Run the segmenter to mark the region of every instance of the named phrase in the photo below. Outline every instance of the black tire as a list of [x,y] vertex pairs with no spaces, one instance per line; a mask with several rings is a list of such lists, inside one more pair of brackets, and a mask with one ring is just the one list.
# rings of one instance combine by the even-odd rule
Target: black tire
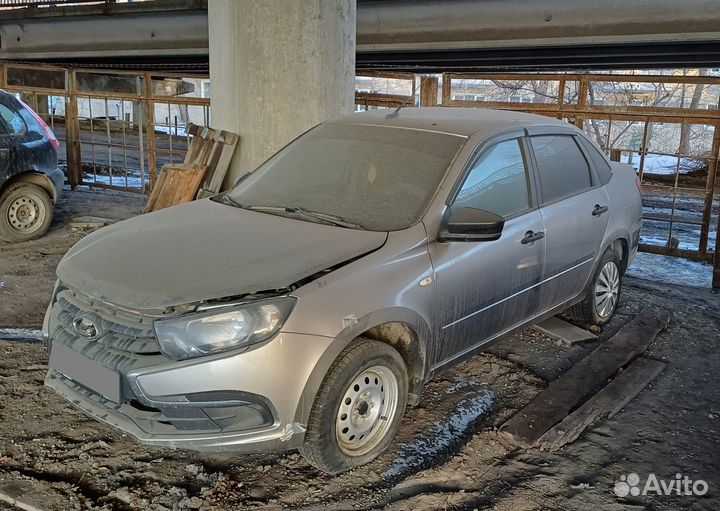
[[17,182],[8,186],[0,196],[0,237],[7,241],[16,242],[26,241],[38,238],[45,234],[52,223],[53,211],[53,204],[47,192],[35,184],[22,182]]
[[[306,460],[321,471],[331,474],[337,474],[369,462],[384,452],[396,434],[406,407],[408,391],[408,379],[406,366],[400,354],[389,345],[368,338],[359,338],[352,343],[339,355],[330,368],[313,403],[303,444],[300,450]],[[347,434],[347,428],[339,429],[337,425],[343,415],[340,405],[363,408],[362,394],[353,404],[348,398],[357,387],[358,379],[372,372],[373,368],[382,368],[392,373],[396,379],[397,387],[396,405],[391,419],[387,422],[383,422],[382,415],[378,415],[367,434],[366,441],[373,440],[366,448],[366,453],[361,449],[356,453],[349,453],[347,443],[343,433]],[[384,408],[386,401],[390,401],[389,386],[388,384],[381,399],[374,401]],[[377,390],[378,381],[375,377],[374,382]],[[364,415],[359,415],[359,420],[363,420]],[[352,416],[358,410],[353,409]]]
[[[605,325],[610,321],[616,310],[620,299],[622,287],[622,279],[621,262],[612,248],[608,248],[603,255],[598,264],[586,291],[582,301],[565,311],[565,315],[580,323],[601,327]],[[601,307],[596,306],[596,295],[599,280],[603,278],[602,273],[606,265],[614,265],[617,275],[617,290],[613,304],[609,309],[601,314],[598,309]]]

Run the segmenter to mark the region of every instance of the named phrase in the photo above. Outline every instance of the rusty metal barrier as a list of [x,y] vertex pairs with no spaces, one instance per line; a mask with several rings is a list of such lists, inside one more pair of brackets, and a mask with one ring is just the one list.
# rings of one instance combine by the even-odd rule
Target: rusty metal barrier
[[38,66],[6,63],[0,66],[0,87],[23,98],[52,128],[61,143],[58,154],[61,165],[65,166],[69,183],[73,187],[80,185],[145,193],[151,189],[163,164],[181,161],[187,148],[189,136],[185,129],[188,123],[207,125],[210,121],[210,100],[205,95],[204,87],[209,82],[206,76],[192,76],[176,77],[151,73],[112,71],[93,69],[67,69],[50,66]]
[[357,75],[355,81],[356,88],[355,99],[356,111],[362,111],[379,108],[396,108],[402,106],[413,106],[416,102],[415,94],[416,88],[416,75],[407,73],[386,73],[364,72]]
[[720,147],[720,78],[707,76],[705,70],[658,75],[608,74],[444,74],[442,82],[442,106],[467,106],[519,110],[568,120],[585,131],[610,157],[634,165],[643,185],[644,226],[639,247],[642,251],[714,263],[713,287],[720,287],[720,252],[716,244],[720,233],[717,215],[718,193],[716,180]]

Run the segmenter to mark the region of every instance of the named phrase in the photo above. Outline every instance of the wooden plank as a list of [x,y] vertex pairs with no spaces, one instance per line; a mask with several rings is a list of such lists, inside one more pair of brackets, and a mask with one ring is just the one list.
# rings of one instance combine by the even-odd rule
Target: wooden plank
[[111,219],[103,217],[91,216],[80,216],[72,218],[69,224],[70,228],[75,229],[96,229],[110,224],[116,222],[116,220]]
[[525,447],[530,447],[549,429],[560,421],[587,396],[620,368],[645,351],[657,334],[668,325],[671,315],[669,311],[645,309],[615,335],[576,364],[569,370],[554,381],[532,401],[504,424],[500,430],[500,436],[511,443]]
[[239,136],[233,133],[227,132],[223,132],[223,137],[224,145],[214,172],[211,177],[211,181],[206,189],[214,194],[219,192],[228,170],[232,158],[239,140]]
[[147,213],[153,211],[158,198],[160,194],[163,187],[166,176],[165,172],[161,170],[159,177],[152,189],[151,194],[145,207],[144,212]]
[[202,138],[197,135],[200,133],[200,126],[190,123],[189,122],[186,129],[187,133],[191,136],[189,145],[184,159],[183,164],[189,164],[196,156],[200,148],[202,142]]
[[207,169],[207,165],[188,165],[179,164],[175,165],[165,165],[162,170],[161,175],[162,182],[154,201],[146,206],[146,212],[155,211],[193,200],[201,183]]
[[218,140],[222,142],[217,162],[214,162],[214,169],[209,171],[203,184],[198,192],[197,197],[202,198],[208,197],[217,194],[220,190],[239,140],[239,136],[233,133],[225,131],[221,131]]
[[533,329],[543,334],[559,340],[568,345],[573,345],[591,341],[597,341],[597,335],[573,324],[554,316],[532,327]]
[[666,365],[664,362],[641,357],[636,360],[625,370],[600,391],[564,419],[541,436],[536,445],[540,449],[552,452],[575,440],[592,424],[612,417],[622,409],[662,372]]

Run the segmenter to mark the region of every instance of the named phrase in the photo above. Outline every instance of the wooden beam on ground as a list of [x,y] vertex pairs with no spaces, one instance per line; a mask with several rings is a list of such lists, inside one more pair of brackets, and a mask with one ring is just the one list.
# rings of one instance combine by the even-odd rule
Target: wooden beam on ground
[[574,345],[593,341],[597,341],[597,335],[573,324],[554,316],[532,327],[533,329],[543,334],[559,340],[568,345]]
[[656,360],[640,357],[633,362],[605,387],[564,419],[541,436],[536,446],[545,451],[556,451],[566,444],[574,441],[590,426],[595,423],[612,417],[622,409],[662,372],[667,364]]
[[510,419],[500,429],[500,437],[521,447],[531,447],[549,429],[566,417],[581,401],[609,378],[620,368],[645,351],[657,334],[667,327],[671,316],[669,311],[645,309],[615,335],[576,364],[572,368],[555,380],[529,404]]

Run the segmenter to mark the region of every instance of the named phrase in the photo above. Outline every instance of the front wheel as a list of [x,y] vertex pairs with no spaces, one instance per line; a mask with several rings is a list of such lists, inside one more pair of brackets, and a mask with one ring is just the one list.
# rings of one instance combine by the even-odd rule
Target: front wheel
[[407,404],[408,378],[404,361],[397,351],[387,344],[369,339],[360,338],[345,349],[331,367],[313,404],[303,445],[300,450],[308,462],[320,470],[332,474],[337,474],[369,462],[384,452],[393,438],[398,428]]
[[570,308],[566,313],[575,320],[590,325],[603,326],[609,322],[616,310],[619,302],[622,284],[622,274],[620,268],[620,262],[612,249],[608,249],[603,255],[597,267],[584,298],[583,301]]

